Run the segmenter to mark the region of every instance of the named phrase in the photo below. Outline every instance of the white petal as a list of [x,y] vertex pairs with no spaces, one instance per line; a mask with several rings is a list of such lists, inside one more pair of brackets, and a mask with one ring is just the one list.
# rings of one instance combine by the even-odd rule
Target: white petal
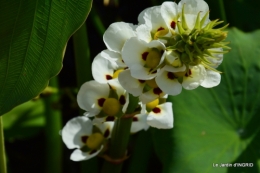
[[[160,110],[160,112],[156,112],[152,111],[148,114],[147,121],[148,124],[153,127],[160,129],[168,129],[173,128],[173,118],[172,103],[168,102],[165,103],[160,105],[159,104],[156,108]],[[154,108],[153,110],[155,110]]]
[[167,51],[166,53],[166,57],[165,57],[168,62],[168,63],[172,64],[175,60],[179,58],[179,55],[174,51]]
[[180,67],[176,68],[172,66],[168,65],[166,65],[162,68],[164,69],[161,69],[161,71],[164,70],[171,72],[184,72],[186,69],[186,67],[187,66],[183,65]]
[[145,62],[142,58],[142,54],[148,51],[148,47],[146,42],[135,37],[133,37],[126,41],[124,46],[122,50],[122,57],[126,65],[129,67],[134,64],[140,64],[144,65],[145,63]]
[[85,112],[83,115],[87,117],[93,117],[97,114],[90,112]]
[[147,43],[151,41],[152,40],[150,28],[146,25],[142,24],[143,25],[139,25],[136,29],[137,33],[137,37],[142,40],[146,41]]
[[185,14],[190,14],[197,15],[200,11],[201,13],[201,17],[203,17],[209,10],[208,4],[203,0],[181,0],[178,4],[178,10],[181,14],[183,4],[185,4]]
[[[115,69],[115,68],[124,67],[122,68],[126,67],[125,63],[124,63],[122,58],[121,53],[114,52],[107,49],[108,50],[104,50],[101,52],[101,56],[111,61],[114,61],[116,64],[117,65],[112,67]],[[114,65],[114,64],[115,63],[111,64]]]
[[92,72],[93,78],[97,81],[101,83],[107,83],[108,80],[113,77],[113,75],[116,65],[114,61],[114,65],[112,61],[111,61],[103,57],[101,53],[94,58],[92,65]]
[[95,122],[95,126],[99,128],[104,136],[104,137],[108,139],[109,138],[111,137],[112,131],[114,126],[114,122],[113,121],[101,122],[100,120],[96,120]]
[[158,74],[158,75],[155,79],[157,84],[159,87],[163,92],[173,96],[176,95],[180,94],[182,90],[182,85],[179,83],[178,78],[174,77],[173,73],[172,72],[164,71],[166,70],[161,70]]
[[129,103],[129,93],[127,92],[125,92],[125,97],[126,103],[123,105],[122,112],[125,113],[128,107]]
[[118,79],[120,83],[125,90],[130,93],[134,96],[139,96],[142,92],[145,83],[141,83],[139,80],[132,77],[129,69],[127,70],[126,70],[120,73]]
[[155,73],[151,73],[150,70],[152,69],[148,68],[147,68],[140,64],[134,64],[136,65],[132,65],[130,68],[131,76],[137,79],[145,80],[149,80],[154,78],[157,74]]
[[168,28],[166,24],[161,15],[161,6],[155,6],[153,7],[145,9],[143,12],[142,11],[138,17],[138,19],[139,23],[144,24],[146,24],[150,29],[151,27],[151,32],[154,33],[160,28],[168,29],[166,28]]
[[94,157],[99,154],[99,153],[103,147],[103,145],[100,149],[95,152],[96,153],[91,154],[88,152],[83,152],[79,149],[74,150],[70,157],[71,160],[75,161],[79,161],[88,160]]
[[98,104],[98,99],[102,98],[106,98],[109,96],[109,92],[110,90],[108,85],[106,84],[99,83],[93,80],[94,81],[90,81],[83,84],[80,89],[77,96],[77,101],[80,108],[87,111],[98,114],[100,112],[101,108]]
[[118,22],[111,24],[104,34],[103,39],[108,49],[113,51],[120,52],[121,52],[123,46],[126,40],[132,37],[136,36],[136,34],[134,30],[133,31],[134,27],[132,24],[121,22]]
[[[174,2],[164,2],[161,7],[161,13],[163,18],[165,22],[168,27],[169,28],[176,29],[171,27],[171,24],[174,20],[177,23],[178,18],[178,11],[177,4]],[[177,25],[176,23],[176,27]]]
[[191,69],[191,75],[187,77],[185,76],[183,77],[183,81],[182,85],[185,89],[190,90],[197,88],[205,79],[207,74],[206,75],[206,71],[204,67],[205,66],[199,65],[197,66],[193,66]]
[[221,75],[217,72],[215,72],[211,70],[206,70],[207,74],[206,79],[201,83],[201,87],[202,86],[206,88],[209,88],[214,87],[218,85],[219,85],[221,79]]
[[150,127],[149,126],[147,123],[147,114],[139,114],[135,115],[133,119],[137,121],[133,121],[132,124],[130,132],[133,133],[135,133],[144,129],[145,130],[146,130]]
[[139,96],[139,100],[144,104],[148,103],[160,97],[162,97],[166,94],[163,92],[158,88],[153,88],[155,89],[152,89],[144,93]]
[[79,116],[81,117],[76,117],[67,122],[63,129],[62,130],[61,135],[62,133],[62,139],[65,144],[69,149],[78,148],[82,147],[84,144],[81,139],[82,136],[89,136],[92,132],[92,123],[90,119],[85,116]]
[[[211,67],[216,68],[222,63],[223,59],[223,54],[218,54],[213,53],[211,54],[215,57],[214,58],[205,56],[207,57],[204,57],[209,61],[215,65],[211,65]],[[213,48],[208,50],[221,51],[219,52],[223,51],[223,48]]]

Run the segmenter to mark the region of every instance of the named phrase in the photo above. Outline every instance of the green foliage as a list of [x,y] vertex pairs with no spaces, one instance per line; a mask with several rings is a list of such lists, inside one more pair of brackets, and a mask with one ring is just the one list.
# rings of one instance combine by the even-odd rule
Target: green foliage
[[41,129],[42,131],[45,124],[45,118],[44,113],[45,109],[44,104],[42,99],[39,99],[35,101],[29,101],[18,106],[9,112],[3,115],[3,121],[5,133],[5,137],[7,140],[18,139],[23,139],[28,138],[34,135],[38,134],[38,133]]
[[21,0],[9,0],[0,2],[0,38],[0,110],[0,115],[4,114],[16,106],[35,97],[47,86],[49,79],[59,73],[62,67],[62,61],[66,44],[69,38],[84,22],[90,10],[92,1],[90,0],[66,0],[68,1],[48,0],[29,1]]
[[[168,99],[173,102],[173,106],[175,117],[175,127],[171,130],[162,130],[152,129],[152,134],[156,152],[163,164],[163,173],[169,173],[173,172],[184,173],[196,173],[200,172],[207,173],[222,173],[226,172],[233,173],[256,173],[260,171],[260,155],[259,151],[260,141],[259,127],[260,118],[259,114],[260,108],[260,89],[259,91],[260,82],[259,78],[260,72],[260,62],[259,58],[260,50],[260,30],[247,34],[237,29],[231,28],[227,40],[231,41],[232,51],[224,56],[224,61],[218,70],[223,71],[221,84],[215,88],[207,89],[201,87],[195,90],[191,91],[184,90],[180,95]],[[237,168],[231,167],[213,167],[213,164],[230,163],[244,163],[253,163],[254,167]]]

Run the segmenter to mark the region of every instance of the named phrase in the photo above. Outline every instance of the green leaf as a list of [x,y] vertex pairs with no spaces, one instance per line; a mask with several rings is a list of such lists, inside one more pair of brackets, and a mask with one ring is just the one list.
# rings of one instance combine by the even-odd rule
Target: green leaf
[[[260,118],[259,114],[260,108],[260,92],[259,88],[260,84],[260,62],[259,58],[260,52],[260,30],[250,33],[244,33],[234,28],[229,30],[229,34],[227,40],[231,41],[232,51],[224,56],[224,60],[219,70],[223,72],[221,84],[215,88],[209,89],[200,87],[191,91],[184,90],[180,95],[173,97],[169,99],[173,104],[175,119],[175,127],[171,130],[161,130],[153,129],[153,139],[157,153],[164,166],[163,173],[170,173],[174,172],[183,173],[201,173],[215,173],[234,172],[257,173],[260,169],[260,154],[259,150],[260,142],[259,126]],[[214,167],[213,164],[230,163],[238,163],[253,163],[254,167],[240,168],[228,167]]]
[[18,106],[9,112],[3,115],[3,120],[5,136],[6,139],[9,140],[20,138],[27,138],[37,134],[40,130],[42,130],[45,124],[45,118],[44,113],[45,109],[42,99],[39,99],[35,101],[29,101]]
[[67,41],[72,34],[83,24],[90,10],[92,2],[91,0],[37,0],[33,1],[19,0],[0,1],[0,46],[0,115],[10,110],[14,107],[37,96],[48,84],[50,78],[58,74],[62,67],[62,61]]

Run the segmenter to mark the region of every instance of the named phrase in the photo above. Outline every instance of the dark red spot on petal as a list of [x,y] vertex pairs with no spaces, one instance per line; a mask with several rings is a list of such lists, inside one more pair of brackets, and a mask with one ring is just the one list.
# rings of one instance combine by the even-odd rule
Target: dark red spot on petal
[[159,88],[154,88],[153,90],[154,94],[160,95],[162,92],[163,91]]
[[190,68],[188,72],[186,72],[185,76],[187,77],[191,75],[192,74],[192,70],[191,72]]
[[107,116],[105,120],[108,121],[114,121],[115,119],[115,117],[113,116]]
[[160,52],[162,56],[164,52],[164,51],[165,50],[161,50]]
[[121,95],[119,99],[120,104],[123,105],[127,102],[126,101],[125,96]]
[[138,118],[136,117],[134,117],[132,118],[134,122],[137,122],[138,120]]
[[106,99],[105,98],[102,98],[98,99],[98,105],[101,107],[103,107],[103,105]]
[[88,138],[88,136],[82,136],[81,139],[82,142],[85,143],[86,143],[86,142]]
[[157,107],[155,107],[152,111],[155,113],[160,113],[161,111],[161,109]]
[[112,76],[110,75],[106,75],[106,79],[109,80],[113,79],[112,78]]
[[165,29],[162,27],[158,28],[157,31],[160,31]]
[[108,130],[107,128],[106,131],[104,133],[104,137],[107,138],[109,136],[110,132],[109,128]]
[[172,80],[176,78],[172,72],[168,72],[167,75],[168,78]]
[[144,83],[145,81],[146,80],[142,80],[138,79],[138,80],[140,83]]
[[176,22],[174,21],[172,21],[170,25],[172,29],[175,29],[176,25]]
[[145,62],[147,57],[149,53],[150,52],[145,52],[142,54],[142,58]]
[[90,155],[95,153],[96,152],[98,151],[96,150],[91,150],[89,153]]

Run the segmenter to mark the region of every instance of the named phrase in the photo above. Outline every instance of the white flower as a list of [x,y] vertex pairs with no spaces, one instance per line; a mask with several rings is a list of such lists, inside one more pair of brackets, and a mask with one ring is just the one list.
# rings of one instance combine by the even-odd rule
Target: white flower
[[[114,60],[118,58],[120,58],[115,56],[120,56],[120,57],[122,56],[118,53],[107,50],[104,51],[103,51],[94,58],[92,65],[92,71],[93,77],[97,82],[104,83],[109,83],[109,81],[113,79],[117,79],[120,72],[121,72],[125,69],[121,67],[120,67],[116,61]],[[122,63],[121,65],[123,65]]]
[[76,161],[88,160],[99,154],[100,152],[103,148],[103,144],[105,140],[106,139],[110,136],[112,128],[109,124],[100,124],[98,128],[100,130],[93,133],[93,126],[91,120],[85,116],[79,116],[81,117],[76,117],[67,122],[61,132],[62,138],[62,139],[65,144],[69,149],[73,149],[76,148],[72,154],[71,155],[71,160]]
[[[168,28],[166,24],[161,15],[161,6],[155,6],[146,9],[141,12],[138,17],[139,25],[141,24],[145,24],[147,26],[146,29],[147,30],[153,35],[153,39],[157,39],[160,37],[167,35],[169,32]],[[143,30],[144,32],[144,28],[140,29],[141,28],[137,28],[137,30]],[[151,37],[152,39],[152,36]]]
[[126,41],[124,46],[122,50],[122,57],[126,65],[130,68],[131,76],[132,76],[137,79],[146,80],[153,79],[156,75],[157,68],[159,67],[164,60],[165,52],[165,45],[159,41],[155,40],[154,40],[149,43],[135,37],[133,37]]
[[128,23],[122,22],[118,22],[111,24],[105,32],[103,38],[104,41],[106,45],[109,50],[114,51],[120,53],[123,46],[126,40],[132,37],[134,37],[136,36],[136,32],[134,31],[135,27],[134,25]]
[[[106,115],[115,116],[123,112],[125,112],[128,105],[128,95],[124,89],[121,86],[118,81],[114,80],[110,81],[111,86],[108,86],[110,85],[104,83],[100,83],[96,81],[90,81],[83,84],[80,89],[77,96],[77,101],[80,108],[92,114],[99,115],[97,114],[101,113]],[[111,92],[113,92],[114,97],[110,97]]]
[[153,127],[160,129],[168,129],[173,128],[173,120],[174,122],[172,107],[172,103],[169,102],[161,103],[161,105],[159,99],[155,99],[154,101],[148,103],[142,107],[142,113],[145,113],[146,111],[147,117],[147,124]]
[[[166,65],[159,73],[155,80],[156,80],[157,84],[161,89],[164,92],[170,95],[177,95],[181,93],[182,87],[188,90],[191,90],[196,88],[202,84],[207,77],[207,73],[204,67],[205,66],[200,65],[196,66],[190,66],[188,70],[183,66],[178,68],[174,68]],[[181,78],[181,83],[180,81]],[[210,82],[205,82],[208,83]]]

